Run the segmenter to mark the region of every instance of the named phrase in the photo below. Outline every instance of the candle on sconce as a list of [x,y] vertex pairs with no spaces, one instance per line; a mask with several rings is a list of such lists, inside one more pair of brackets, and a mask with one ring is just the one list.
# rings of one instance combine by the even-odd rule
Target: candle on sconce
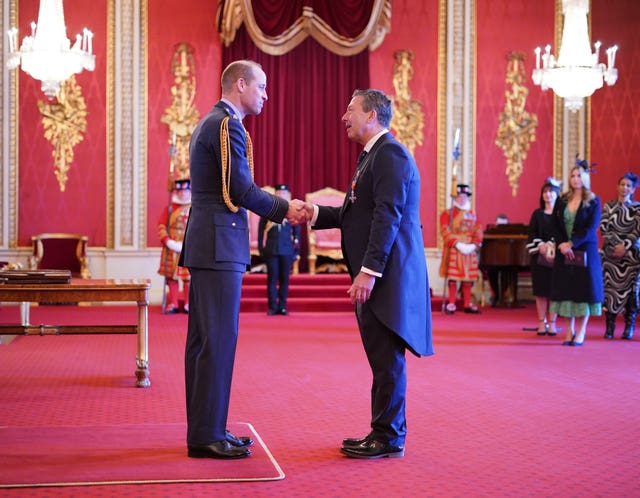
[[15,28],[12,28],[7,31],[9,46],[9,52],[11,53],[15,51],[15,49],[14,32]]
[[535,51],[536,57],[536,69],[540,69],[540,59],[541,49],[540,47],[536,47]]
[[30,24],[31,30],[31,35],[34,39],[35,37],[36,23],[32,21]]
[[90,30],[87,30],[88,34],[88,53],[91,54],[92,54],[92,39],[94,35],[93,34]]
[[599,55],[601,43],[602,42],[598,41],[594,43],[595,51],[595,63],[593,64],[597,64],[599,59]]
[[608,48],[606,52],[608,57],[608,69],[610,69],[614,68],[615,64],[615,56],[618,49],[618,48],[617,44],[612,47]]
[[543,66],[545,69],[549,67],[550,63],[550,58],[551,54],[550,53],[551,49],[551,45],[546,45],[545,48],[545,53],[543,57]]

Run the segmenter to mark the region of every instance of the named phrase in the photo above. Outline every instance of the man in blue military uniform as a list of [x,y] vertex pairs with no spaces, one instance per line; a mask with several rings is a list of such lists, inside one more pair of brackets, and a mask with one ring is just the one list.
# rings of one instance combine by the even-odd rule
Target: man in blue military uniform
[[[267,277],[268,315],[287,315],[287,303],[289,280],[292,265],[299,252],[299,246],[300,226],[292,225],[285,220],[282,224],[273,223],[265,217],[261,217],[258,227],[258,247],[261,255],[267,267]],[[291,196],[288,186],[284,184],[275,185],[275,195],[290,201]]]
[[185,373],[188,456],[198,458],[244,458],[251,454],[248,447],[254,442],[248,437],[236,437],[226,429],[230,392],[237,340],[242,278],[250,263],[249,232],[246,208],[279,224],[285,217],[294,224],[305,219],[300,212],[301,201],[289,201],[264,192],[253,182],[253,158],[251,140],[242,123],[244,116],[260,114],[267,97],[265,74],[260,65],[253,61],[239,60],[228,65],[221,77],[222,97],[196,127],[189,143],[192,203],[179,265],[188,268],[191,275],[188,328],[185,351]]

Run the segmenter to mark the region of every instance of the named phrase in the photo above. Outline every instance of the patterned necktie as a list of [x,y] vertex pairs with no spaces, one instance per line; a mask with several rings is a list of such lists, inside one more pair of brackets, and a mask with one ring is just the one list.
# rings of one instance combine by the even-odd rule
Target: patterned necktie
[[359,166],[367,155],[367,151],[365,150],[363,150],[359,155],[357,161],[357,166]]

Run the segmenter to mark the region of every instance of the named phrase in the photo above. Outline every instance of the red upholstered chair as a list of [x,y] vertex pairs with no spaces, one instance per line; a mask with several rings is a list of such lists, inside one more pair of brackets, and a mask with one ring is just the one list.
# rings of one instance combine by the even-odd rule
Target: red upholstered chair
[[[341,249],[341,235],[339,229],[313,230],[307,223],[308,237],[308,257],[309,273],[313,274],[317,272],[346,272],[347,270]],[[332,206],[342,206],[346,193],[329,187],[317,191],[306,194],[305,200],[314,204]],[[317,266],[318,255],[334,261]]]
[[32,254],[29,260],[29,266],[31,270],[42,269],[47,269],[70,270],[73,277],[87,279],[91,277],[88,265],[88,260],[86,252],[88,237],[83,235],[64,233],[44,233],[32,236]]

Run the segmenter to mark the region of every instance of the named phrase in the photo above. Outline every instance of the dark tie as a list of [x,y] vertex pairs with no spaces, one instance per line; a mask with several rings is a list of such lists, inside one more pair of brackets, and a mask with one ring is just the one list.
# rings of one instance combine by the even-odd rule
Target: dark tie
[[366,156],[368,151],[364,150],[359,154],[357,161],[357,166],[359,166],[362,162]]

